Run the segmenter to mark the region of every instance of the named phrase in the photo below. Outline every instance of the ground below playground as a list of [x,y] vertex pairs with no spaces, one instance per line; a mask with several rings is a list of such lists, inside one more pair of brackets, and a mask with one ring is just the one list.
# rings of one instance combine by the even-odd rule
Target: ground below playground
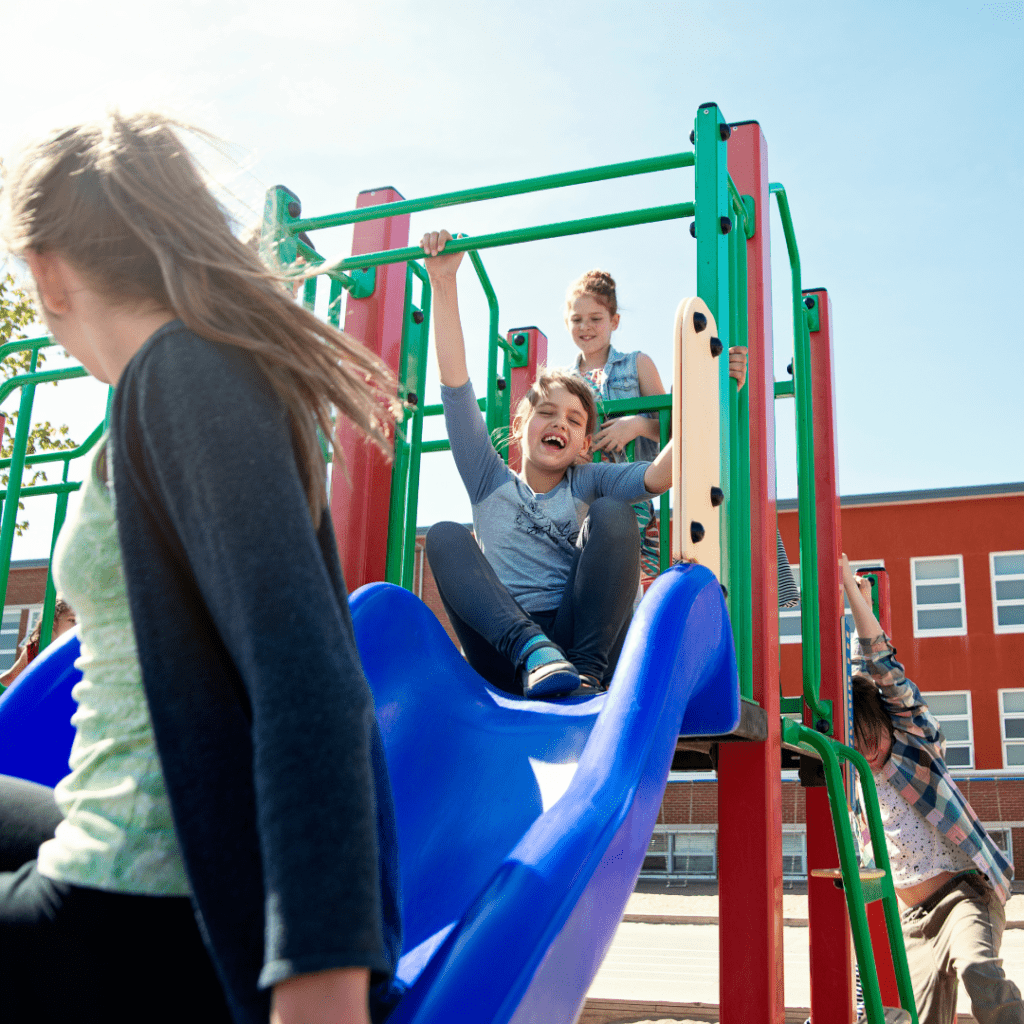
[[[718,886],[706,883],[672,884],[642,881],[629,902],[614,943],[592,987],[581,1019],[582,1024],[660,1024],[665,1021],[702,1023],[718,1021]],[[793,882],[783,893],[786,1024],[803,1024],[809,1010],[809,983],[806,885]],[[1024,893],[1014,895],[1007,907],[1007,931],[1003,949],[1007,973],[1024,989]],[[960,1024],[971,1022],[969,1002],[960,999]]]

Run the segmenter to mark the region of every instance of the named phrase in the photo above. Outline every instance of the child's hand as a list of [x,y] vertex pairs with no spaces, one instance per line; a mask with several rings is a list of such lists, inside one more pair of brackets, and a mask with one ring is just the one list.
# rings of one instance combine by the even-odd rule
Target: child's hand
[[437,283],[441,281],[454,280],[459,266],[464,256],[463,252],[453,253],[448,256],[438,256],[444,249],[447,242],[454,238],[448,230],[443,230],[439,232],[427,232],[421,240],[420,245],[426,255],[425,266],[432,283]]
[[742,389],[745,383],[747,375],[747,361],[748,349],[744,346],[734,346],[729,348],[729,376],[738,381],[738,389]]
[[592,447],[597,450],[613,452],[622,452],[627,445],[638,437],[643,424],[641,416],[625,416],[607,420],[593,437]]

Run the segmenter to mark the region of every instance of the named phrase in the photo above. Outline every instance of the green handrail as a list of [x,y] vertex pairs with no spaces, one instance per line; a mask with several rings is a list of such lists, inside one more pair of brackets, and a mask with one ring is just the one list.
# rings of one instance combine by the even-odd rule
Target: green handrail
[[821,657],[820,648],[820,618],[818,598],[818,559],[816,518],[816,492],[814,470],[813,401],[811,382],[810,345],[802,293],[800,259],[787,196],[782,184],[770,183],[769,192],[776,197],[790,261],[794,331],[793,386],[796,403],[799,544],[800,556],[802,653],[804,699],[815,717],[815,722],[824,721],[832,731],[833,713],[831,702],[820,700]]
[[[449,241],[445,251],[451,253],[504,246],[642,224],[692,217],[694,213],[694,203],[688,202],[643,209],[486,234]],[[326,269],[335,270],[357,269],[421,259],[425,256],[419,245],[354,256],[327,265]]]
[[[873,777],[867,761],[857,751],[783,716],[781,722],[783,743],[809,751],[820,758],[823,765],[855,950],[860,971],[866,1013],[869,1024],[884,1024],[885,1019],[866,912],[866,903],[881,898],[901,1004],[911,1015],[913,1024],[919,1024],[903,939],[899,911]],[[859,863],[853,839],[839,758],[853,764],[860,778],[875,864],[884,874],[877,889],[866,894],[859,874]]]
[[695,157],[691,151],[635,160],[446,193],[424,198],[376,205],[325,216],[285,221],[288,231],[295,235],[304,232],[452,206],[611,179],[693,166]]

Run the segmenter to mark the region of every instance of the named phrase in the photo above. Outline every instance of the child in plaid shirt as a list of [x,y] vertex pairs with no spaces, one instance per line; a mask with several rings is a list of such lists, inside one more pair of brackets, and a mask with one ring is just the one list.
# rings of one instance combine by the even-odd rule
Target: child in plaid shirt
[[945,738],[917,688],[907,677],[843,554],[843,581],[857,630],[860,651],[854,660],[853,694],[855,746],[869,762],[875,782],[896,892],[903,906],[902,927],[920,1024],[948,1024],[955,1014],[958,972],[972,1001],[972,1012],[979,1024],[1024,1024],[1024,1004],[1017,986],[1005,977],[999,956],[1013,867],[996,847],[952,779],[943,760]]

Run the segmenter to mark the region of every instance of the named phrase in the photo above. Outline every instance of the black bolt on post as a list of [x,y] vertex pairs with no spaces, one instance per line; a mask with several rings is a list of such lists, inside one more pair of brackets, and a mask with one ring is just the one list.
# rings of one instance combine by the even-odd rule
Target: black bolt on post
[[807,296],[804,300],[805,305],[808,310],[814,309],[816,303],[816,299],[812,296]]
[[712,486],[710,490],[710,500],[713,507],[719,507],[724,501],[724,492],[719,486]]
[[691,221],[689,225],[689,232],[692,238],[696,238],[696,229],[695,222]]
[[504,377],[498,377],[496,381],[496,386],[498,391],[503,391],[507,388],[507,383]]
[[689,135],[689,140],[691,144],[695,144],[695,131],[693,130],[692,129]]
[[731,137],[732,131],[731,127],[725,123],[721,123],[719,126],[719,130],[722,141],[726,141]]
[[695,520],[690,523],[690,536],[693,543],[699,543],[705,537],[705,529],[701,523]]
[[791,360],[787,365],[786,370],[789,376],[793,376],[794,372],[793,363]]
[[409,405],[414,407],[418,405],[418,396],[416,392],[408,392],[406,396],[406,403]]
[[711,355],[716,358],[723,352],[723,345],[719,338],[713,336],[710,339],[710,346]]
[[414,309],[412,313],[412,321],[418,325],[423,323],[424,319],[424,315],[421,309]]
[[695,332],[700,333],[707,327],[707,319],[705,315],[699,311],[693,313],[693,325]]
[[831,725],[826,719],[819,719],[816,723],[815,727],[818,732],[827,735],[831,734]]
[[720,226],[723,234],[728,234],[732,229],[732,221],[730,217],[726,216],[722,216],[720,219]]

